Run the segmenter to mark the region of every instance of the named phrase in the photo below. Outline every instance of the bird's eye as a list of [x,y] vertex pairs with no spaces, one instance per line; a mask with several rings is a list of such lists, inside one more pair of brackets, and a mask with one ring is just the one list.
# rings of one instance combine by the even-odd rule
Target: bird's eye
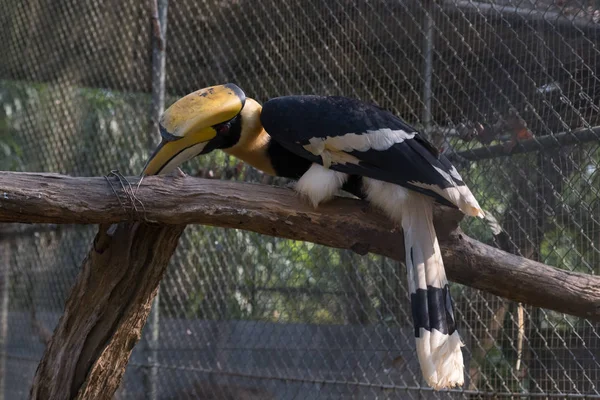
[[216,128],[217,134],[222,135],[224,135],[228,133],[230,126],[230,124],[229,123],[225,123],[220,125]]
[[231,131],[232,126],[234,126],[238,120],[237,116],[232,119],[228,121],[222,123],[214,127],[218,135],[222,136],[226,136],[230,134],[230,129]]

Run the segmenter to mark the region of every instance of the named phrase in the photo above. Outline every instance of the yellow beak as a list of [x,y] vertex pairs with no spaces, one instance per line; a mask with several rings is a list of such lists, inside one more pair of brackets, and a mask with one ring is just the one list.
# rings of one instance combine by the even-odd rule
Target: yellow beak
[[200,154],[209,141],[213,139],[218,134],[214,127],[232,119],[240,113],[245,103],[245,94],[240,88],[230,83],[222,85],[205,88],[189,94],[172,104],[165,112],[159,121],[162,141],[151,156],[143,170],[143,175],[165,174],[172,171],[184,162]]

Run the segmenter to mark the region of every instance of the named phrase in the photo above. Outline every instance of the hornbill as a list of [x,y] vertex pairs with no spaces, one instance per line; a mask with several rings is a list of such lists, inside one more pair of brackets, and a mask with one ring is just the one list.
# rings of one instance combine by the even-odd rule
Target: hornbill
[[483,212],[474,197],[450,162],[413,128],[393,114],[381,108],[352,98],[310,95],[277,97],[265,102],[263,106],[251,98],[246,98],[244,92],[233,83],[203,89],[187,95],[169,107],[160,120],[161,143],[152,155],[144,169],[144,175],[168,173],[195,156],[220,149],[269,174],[298,180],[294,188],[315,206],[331,198],[341,189],[367,200],[378,207],[403,228],[407,270],[418,358],[426,382],[436,390],[463,384],[463,362],[460,337],[456,329],[453,305],[432,218],[433,202],[437,202],[460,209],[467,215],[483,217]]

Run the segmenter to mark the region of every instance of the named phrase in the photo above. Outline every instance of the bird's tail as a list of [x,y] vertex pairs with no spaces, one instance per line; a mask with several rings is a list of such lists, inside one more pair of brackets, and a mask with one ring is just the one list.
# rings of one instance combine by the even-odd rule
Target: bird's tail
[[433,203],[429,198],[412,192],[403,203],[402,224],[405,240],[406,264],[408,275],[408,284],[411,296],[412,314],[414,323],[417,353],[422,372],[427,383],[435,390],[464,384],[463,368],[462,345],[460,337],[455,328],[455,322],[451,297],[440,250],[433,224]]

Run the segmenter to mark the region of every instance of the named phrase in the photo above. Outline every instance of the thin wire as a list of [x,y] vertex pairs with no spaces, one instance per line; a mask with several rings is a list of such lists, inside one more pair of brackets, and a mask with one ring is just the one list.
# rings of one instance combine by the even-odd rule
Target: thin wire
[[[142,208],[142,219],[148,222],[152,222],[146,218],[147,213],[143,202],[137,197],[136,193],[143,178],[141,178],[135,191],[134,191],[132,186],[128,179],[121,174],[118,170],[112,170],[109,174],[104,176],[105,180],[107,181],[120,204],[122,209],[128,213],[133,220],[139,218],[140,211],[138,209],[136,203],[140,204]],[[129,201],[130,207],[127,207],[125,203],[121,199],[116,189],[108,177],[114,176],[118,179],[122,189]]]

